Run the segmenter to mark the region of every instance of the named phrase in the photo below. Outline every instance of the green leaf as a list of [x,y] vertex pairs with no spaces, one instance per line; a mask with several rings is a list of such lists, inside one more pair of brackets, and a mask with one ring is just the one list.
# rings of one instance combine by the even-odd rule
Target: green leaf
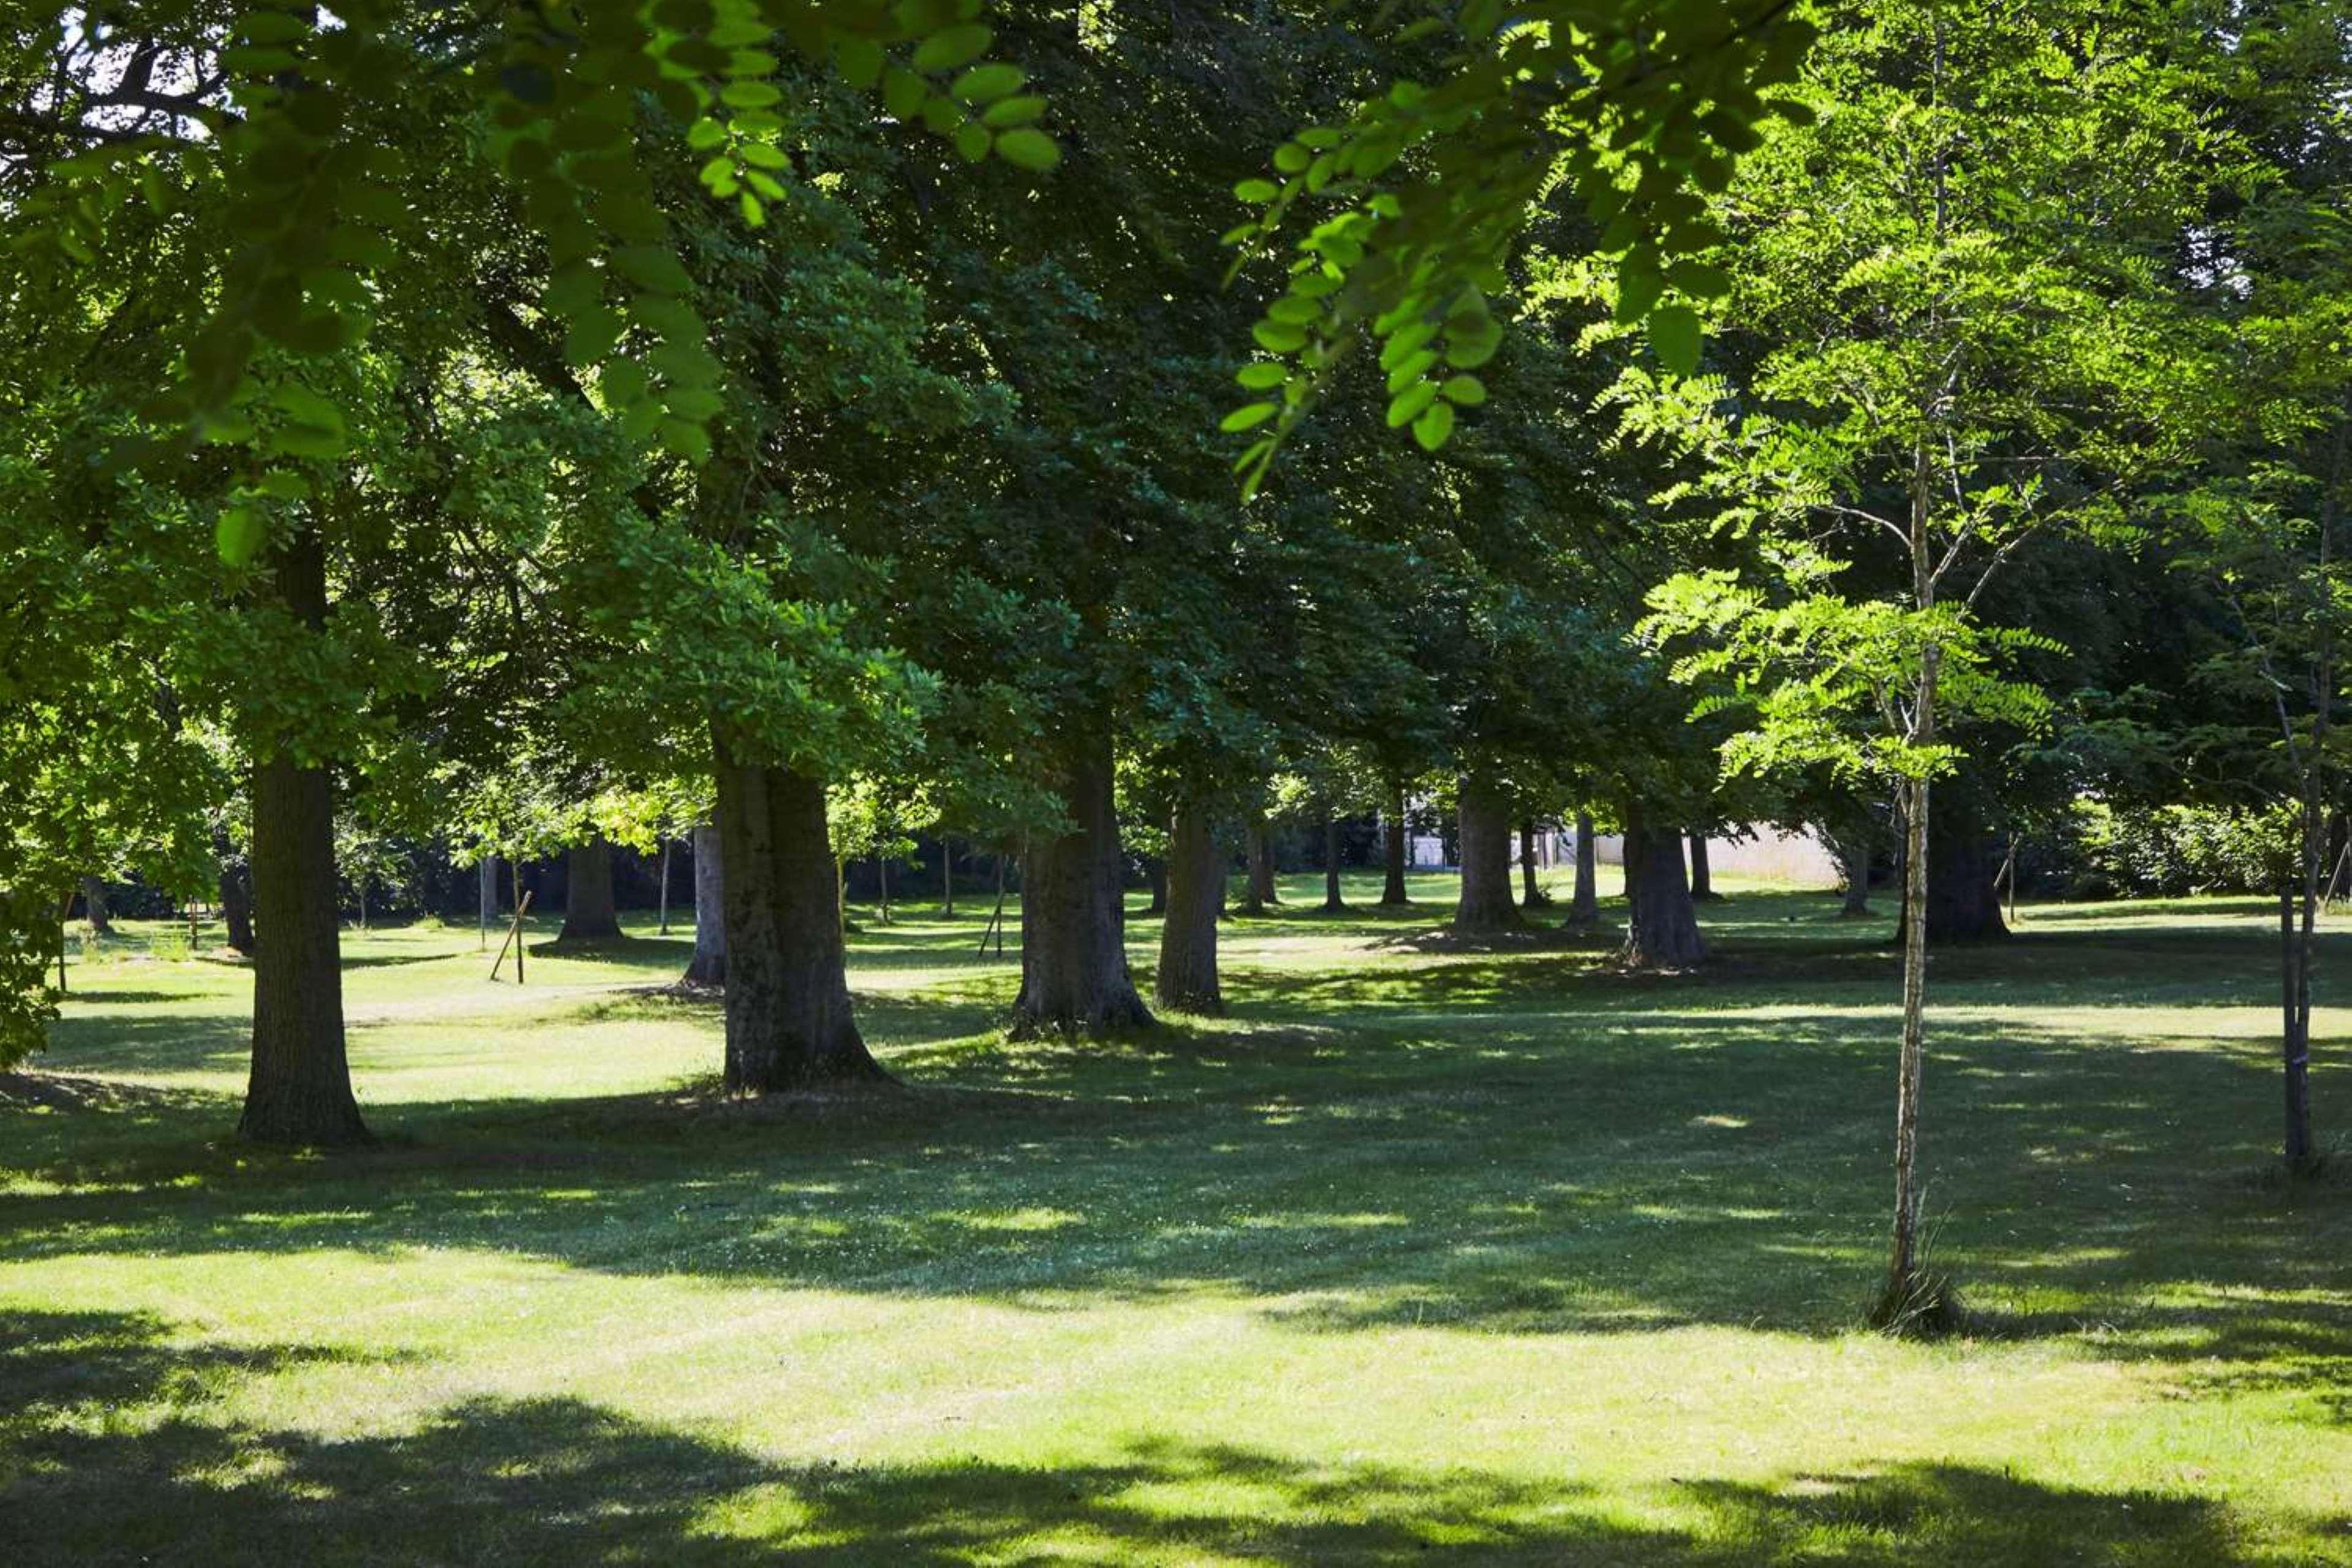
[[944,29],[925,39],[916,49],[911,60],[917,70],[932,74],[946,72],[969,64],[986,51],[993,38],[992,29],[982,23],[969,23]]
[[221,560],[233,566],[241,566],[251,561],[266,540],[267,529],[263,517],[249,508],[233,507],[223,510],[216,521],[215,536],[216,552]]
[[1454,408],[1451,404],[1441,401],[1433,404],[1412,425],[1412,434],[1418,444],[1425,450],[1433,452],[1444,445],[1454,430],[1455,419]]
[[991,103],[1017,91],[1025,80],[1025,74],[1020,67],[1007,63],[991,62],[973,67],[957,79],[950,89],[952,97],[969,103]]
[[1235,198],[1249,205],[1261,205],[1273,200],[1280,195],[1279,187],[1271,182],[1261,178],[1252,178],[1239,183],[1233,188]]
[[1047,100],[1042,96],[1024,95],[1003,100],[991,105],[982,118],[982,122],[994,131],[1030,124],[1042,117],[1047,106]]
[[1651,347],[1664,368],[1672,375],[1687,376],[1696,372],[1701,344],[1701,325],[1697,313],[1687,306],[1669,305],[1656,310],[1650,318],[1648,330]]
[[1387,409],[1386,423],[1390,428],[1400,428],[1415,420],[1436,402],[1438,390],[1435,384],[1423,381],[1409,387],[1391,400]]
[[1267,321],[1261,321],[1253,327],[1253,336],[1259,345],[1270,353],[1284,354],[1295,353],[1305,346],[1307,335],[1300,327]]
[[1237,433],[1250,429],[1270,418],[1277,412],[1277,405],[1269,400],[1243,406],[1227,415],[1221,422],[1220,429],[1227,434]]
[[849,38],[841,42],[836,48],[836,67],[844,80],[853,87],[862,89],[871,89],[879,79],[884,60],[883,48],[877,41],[865,38]]
[[1046,133],[1030,126],[1002,132],[995,137],[994,151],[999,157],[1017,167],[1035,173],[1048,172],[1058,164],[1061,155],[1059,145]]
[[1614,320],[1622,325],[1641,320],[1651,311],[1664,292],[1665,279],[1650,258],[1638,252],[1627,258],[1619,269],[1617,300],[1614,311]]
[[1451,377],[1442,384],[1440,390],[1443,397],[1454,404],[1466,406],[1475,406],[1485,403],[1487,394],[1482,381],[1475,375],[1462,374]]
[[1266,390],[1279,385],[1287,379],[1288,372],[1286,367],[1278,362],[1258,361],[1244,366],[1236,375],[1235,380],[1244,388],[1252,390]]

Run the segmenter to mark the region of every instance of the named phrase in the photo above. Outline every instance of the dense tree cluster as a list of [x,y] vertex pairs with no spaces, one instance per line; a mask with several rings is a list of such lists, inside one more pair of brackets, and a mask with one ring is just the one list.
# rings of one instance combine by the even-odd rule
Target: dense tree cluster
[[[486,920],[502,863],[569,854],[565,942],[613,936],[612,846],[694,845],[695,983],[725,988],[727,1085],[754,1094],[876,1076],[845,974],[843,871],[940,843],[1018,861],[1022,978],[1009,1028],[1106,1034],[1223,1007],[1216,942],[1236,864],[1245,909],[1267,905],[1269,824],[1306,833],[1338,909],[1343,823],[1381,820],[1393,905],[1412,811],[1452,823],[1463,874],[1449,941],[1521,941],[1530,922],[1596,927],[1595,832],[1623,837],[1626,964],[1678,972],[1706,963],[1706,838],[1780,825],[1832,843],[1858,907],[1876,866],[1900,863],[1905,960],[1889,1321],[1940,1310],[1916,1237],[1928,945],[2000,933],[1997,847],[2022,837],[2125,863],[2133,823],[2195,819],[2207,864],[2282,900],[2286,1159],[2308,1163],[2312,931],[2344,848],[2344,588],[2352,16],[2340,2],[1594,4],[982,8],[977,0],[569,0],[564,5],[122,4],[24,9],[0,30],[0,1065],[38,1047],[62,919],[85,878],[122,875],[226,907],[256,982],[248,1137],[306,1145],[368,1139],[345,1059],[336,954],[341,908],[397,877],[395,842],[479,868]],[[1123,890],[1139,857],[1167,916],[1151,984],[1129,973]],[[1533,834],[1572,823],[1580,858],[1566,908],[1541,910]]]

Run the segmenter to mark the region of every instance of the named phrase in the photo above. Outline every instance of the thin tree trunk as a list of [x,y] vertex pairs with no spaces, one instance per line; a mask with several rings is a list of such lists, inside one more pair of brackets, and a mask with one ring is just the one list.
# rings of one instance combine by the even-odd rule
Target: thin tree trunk
[[1720,897],[1712,889],[1710,863],[1707,839],[1703,830],[1693,830],[1688,837],[1688,847],[1690,872],[1690,891],[1693,900],[1712,900]]
[[954,851],[951,837],[943,835],[941,838],[942,906],[942,919],[953,919],[955,912],[953,867]]
[[886,853],[877,852],[876,858],[877,862],[878,902],[878,923],[886,926],[891,923],[891,910],[887,872],[887,861]]
[[1322,830],[1326,888],[1323,910],[1330,913],[1346,912],[1347,907],[1343,897],[1340,861],[1340,831],[1339,822],[1327,801],[1322,807]]
[[695,940],[692,956],[682,978],[686,984],[717,987],[726,984],[727,958],[723,854],[719,830],[714,824],[703,823],[692,828],[695,915]]
[[1402,907],[1410,904],[1407,872],[1409,826],[1404,791],[1401,784],[1392,786],[1385,827],[1385,877],[1383,891],[1380,902],[1383,907]]
[[572,846],[567,852],[567,892],[564,920],[558,935],[559,943],[615,939],[621,934],[614,906],[611,847],[600,834],[582,844]]
[[1225,900],[1226,858],[1207,814],[1189,805],[1179,809],[1172,821],[1166,874],[1167,904],[1153,997],[1161,1007],[1181,1013],[1216,1015],[1223,1012],[1218,970],[1217,929]]
[[1097,719],[1070,743],[1060,763],[1060,788],[1072,829],[1030,847],[1024,858],[1022,981],[1011,1025],[1016,1037],[1054,1031],[1102,1035],[1153,1022],[1131,979],[1122,937],[1123,871],[1113,794],[1113,767],[1108,724]]
[[1628,937],[1620,957],[1628,967],[1649,970],[1691,969],[1705,961],[1706,952],[1685,874],[1682,833],[1670,826],[1653,826],[1654,816],[1637,801],[1627,809],[1623,840],[1630,894]]
[[1930,859],[1928,843],[1930,784],[1920,779],[1906,788],[1903,1009],[1899,1052],[1895,1156],[1895,1196],[1886,1283],[1872,1319],[1881,1326],[1901,1325],[1925,1305],[1917,1256],[1920,1200],[1918,1178],[1918,1126],[1924,1058],[1924,1016]]
[[[250,859],[257,924],[268,937],[255,951],[251,1067],[238,1132],[257,1142],[295,1146],[343,1146],[373,1142],[352,1091],[341,999],[338,901],[331,780],[324,767],[302,765],[283,751],[258,761],[253,775]],[[278,593],[289,609],[315,631],[323,630],[327,611],[324,552],[316,531],[306,530],[278,556],[274,574]]]
[[1598,923],[1597,864],[1592,820],[1588,813],[1579,811],[1574,817],[1575,845],[1574,886],[1569,919],[1571,923],[1587,926]]
[[1532,910],[1549,907],[1553,901],[1541,886],[1538,875],[1536,847],[1537,826],[1532,818],[1522,821],[1518,830],[1518,856],[1522,886],[1521,901],[1524,909]]
[[738,763],[721,739],[714,738],[714,758],[726,946],[726,1086],[736,1093],[764,1093],[887,1078],[867,1051],[855,1020],[846,982],[836,862],[830,847],[823,782],[791,769]]
[[1143,861],[1149,896],[1146,915],[1165,917],[1169,909],[1169,883],[1170,872],[1167,860],[1158,857],[1145,857]]
[[670,865],[672,845],[670,839],[664,837],[660,848],[657,934],[666,935],[670,934],[669,913]]
[[478,865],[479,930],[479,947],[486,950],[488,931],[498,921],[498,857],[485,854]]
[[1512,832],[1508,796],[1482,773],[1465,773],[1459,786],[1458,817],[1462,867],[1459,895],[1452,929],[1458,933],[1481,934],[1516,930],[1523,923],[1511,891]]

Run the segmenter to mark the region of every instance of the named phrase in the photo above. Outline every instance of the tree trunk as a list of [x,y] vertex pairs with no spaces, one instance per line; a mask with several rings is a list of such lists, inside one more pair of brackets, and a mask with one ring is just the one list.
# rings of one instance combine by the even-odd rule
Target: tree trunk
[[1164,917],[1168,913],[1170,894],[1169,888],[1170,871],[1167,860],[1157,857],[1145,857],[1143,864],[1149,895],[1146,915]]
[[1866,841],[1857,837],[1851,840],[1841,840],[1832,842],[1844,884],[1841,918],[1864,918],[1871,914],[1868,900],[1870,868],[1870,850]]
[[725,930],[726,1087],[735,1093],[764,1093],[887,1078],[867,1051],[855,1021],[846,980],[835,860],[829,843],[824,783],[792,769],[738,763],[721,739],[713,739]]
[[1536,848],[1537,826],[1532,818],[1522,821],[1518,830],[1518,855],[1522,886],[1521,901],[1524,909],[1532,910],[1549,907],[1553,900],[1539,884]]
[[614,939],[621,934],[615,912],[610,845],[599,835],[583,844],[572,846],[567,852],[567,895],[564,920],[557,937],[559,943]]
[[1244,913],[1262,914],[1267,908],[1279,905],[1280,900],[1274,875],[1268,846],[1266,822],[1262,811],[1253,806],[1247,814],[1245,821],[1245,868],[1246,873]]
[[1064,754],[1059,783],[1072,830],[1032,846],[1024,858],[1022,980],[1011,1026],[1016,1038],[1055,1030],[1097,1036],[1153,1022],[1131,980],[1122,939],[1122,865],[1113,794],[1113,768],[1108,725],[1097,719]]
[[941,914],[943,919],[952,919],[955,915],[952,839],[942,834],[941,844],[942,900]]
[[1688,837],[1690,897],[1697,900],[1713,900],[1720,897],[1712,889],[1711,874],[1707,839],[1703,830],[1693,830]]
[[672,843],[666,836],[661,842],[660,850],[657,932],[662,935],[669,935],[669,905],[670,868]]
[[[1900,1327],[1931,1309],[1918,1263],[1919,1188],[1917,1179],[1918,1119],[1923,1077],[1926,961],[1930,916],[1930,784],[1922,778],[1905,788],[1905,864],[1903,937],[1903,1007],[1899,1049],[1895,1159],[1895,1197],[1886,1282],[1870,1318],[1880,1327]],[[1921,702],[1920,712],[1931,712],[1927,701]]]
[[877,876],[878,923],[886,926],[891,923],[891,910],[887,872],[887,858],[886,854],[877,851],[876,861]]
[[1569,919],[1574,924],[1591,925],[1598,922],[1597,890],[1597,866],[1592,820],[1588,813],[1579,812],[1574,818],[1576,841],[1575,855],[1574,889]]
[[1513,899],[1511,881],[1512,834],[1507,796],[1483,774],[1464,774],[1459,788],[1458,818],[1462,866],[1459,895],[1452,929],[1459,934],[1483,934],[1516,930],[1523,923]]
[[[331,783],[325,768],[301,765],[283,752],[257,762],[253,777],[250,862],[257,923],[268,936],[255,950],[251,1067],[238,1132],[257,1142],[296,1146],[342,1146],[373,1142],[352,1089],[341,1001],[338,896]],[[315,531],[304,531],[280,555],[274,569],[278,589],[288,608],[315,630],[323,629],[327,610],[324,551]]]
[[1166,869],[1167,908],[1154,989],[1157,1005],[1181,1013],[1216,1015],[1223,1012],[1218,972],[1217,929],[1225,899],[1226,858],[1207,814],[1187,805],[1174,815]]
[[86,877],[81,879],[81,890],[86,920],[95,932],[101,935],[113,934],[105,884],[97,877]]
[[2300,1170],[2311,1163],[2308,1087],[2309,988],[2296,918],[2296,900],[2293,891],[2283,889],[2280,896],[2280,931],[2282,950],[2283,1057],[2284,1097],[2284,1160],[2290,1170]]
[[684,983],[716,987],[726,984],[727,958],[723,854],[719,830],[714,824],[703,823],[692,828],[695,915],[695,942],[691,958],[682,978]]
[[1705,960],[1706,950],[1685,873],[1682,834],[1673,827],[1652,826],[1652,815],[1638,802],[1628,808],[1623,839],[1630,905],[1627,940],[1620,957],[1628,967],[1648,970],[1675,970],[1694,968]]
[[1340,830],[1339,822],[1327,802],[1322,811],[1322,829],[1326,892],[1323,909],[1326,913],[1346,912],[1347,907],[1343,897],[1340,861]]
[[227,944],[236,952],[249,958],[255,952],[251,879],[249,867],[223,863],[219,875],[219,894],[226,932]]
[[[2002,916],[1998,879],[2001,858],[1964,793],[1949,791],[1924,840],[1931,879],[1926,903],[1926,939],[1930,947],[2005,939],[2011,934]],[[1907,921],[1909,901],[1906,896],[1904,919]],[[1898,942],[1908,933],[1898,929]]]
[[1406,878],[1409,827],[1403,787],[1400,784],[1391,788],[1385,834],[1385,882],[1380,903],[1386,907],[1402,907],[1411,904]]
[[480,946],[487,948],[487,933],[498,921],[498,857],[485,854],[478,867]]

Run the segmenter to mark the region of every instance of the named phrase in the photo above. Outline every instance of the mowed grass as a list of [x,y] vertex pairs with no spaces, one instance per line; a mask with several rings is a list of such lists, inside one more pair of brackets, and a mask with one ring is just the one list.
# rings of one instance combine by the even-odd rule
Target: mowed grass
[[[2259,900],[2032,910],[2012,943],[1939,955],[1924,1128],[1937,1250],[1977,1316],[1969,1337],[1918,1345],[1862,1332],[1887,1200],[1895,972],[1885,921],[1840,921],[1832,898],[1739,886],[1706,913],[1721,961],[1705,975],[1644,980],[1614,973],[1605,940],[1465,952],[1430,939],[1450,888],[1423,879],[1412,912],[1323,917],[1318,881],[1295,879],[1286,912],[1226,927],[1227,1021],[1182,1023],[1132,1042],[1007,1044],[998,1031],[1018,963],[974,954],[984,908],[914,909],[855,938],[853,978],[869,1036],[904,1090],[744,1106],[716,1094],[717,1006],[662,993],[686,956],[686,932],[567,956],[534,942],[528,987],[489,984],[472,931],[409,927],[346,941],[354,1075],[383,1148],[337,1158],[259,1152],[230,1138],[244,1068],[247,975],[229,963],[138,957],[142,935],[82,966],[53,1049],[0,1105],[0,1563],[1443,1563],[2228,1565],[2352,1563],[2352,1178],[2278,1183],[2273,927]],[[2314,1092],[2332,1143],[2352,1126],[2351,1014],[2322,1009]],[[2352,933],[2327,932],[2319,988],[2336,1004]],[[1128,934],[1147,975],[1158,926],[1137,912]]]

